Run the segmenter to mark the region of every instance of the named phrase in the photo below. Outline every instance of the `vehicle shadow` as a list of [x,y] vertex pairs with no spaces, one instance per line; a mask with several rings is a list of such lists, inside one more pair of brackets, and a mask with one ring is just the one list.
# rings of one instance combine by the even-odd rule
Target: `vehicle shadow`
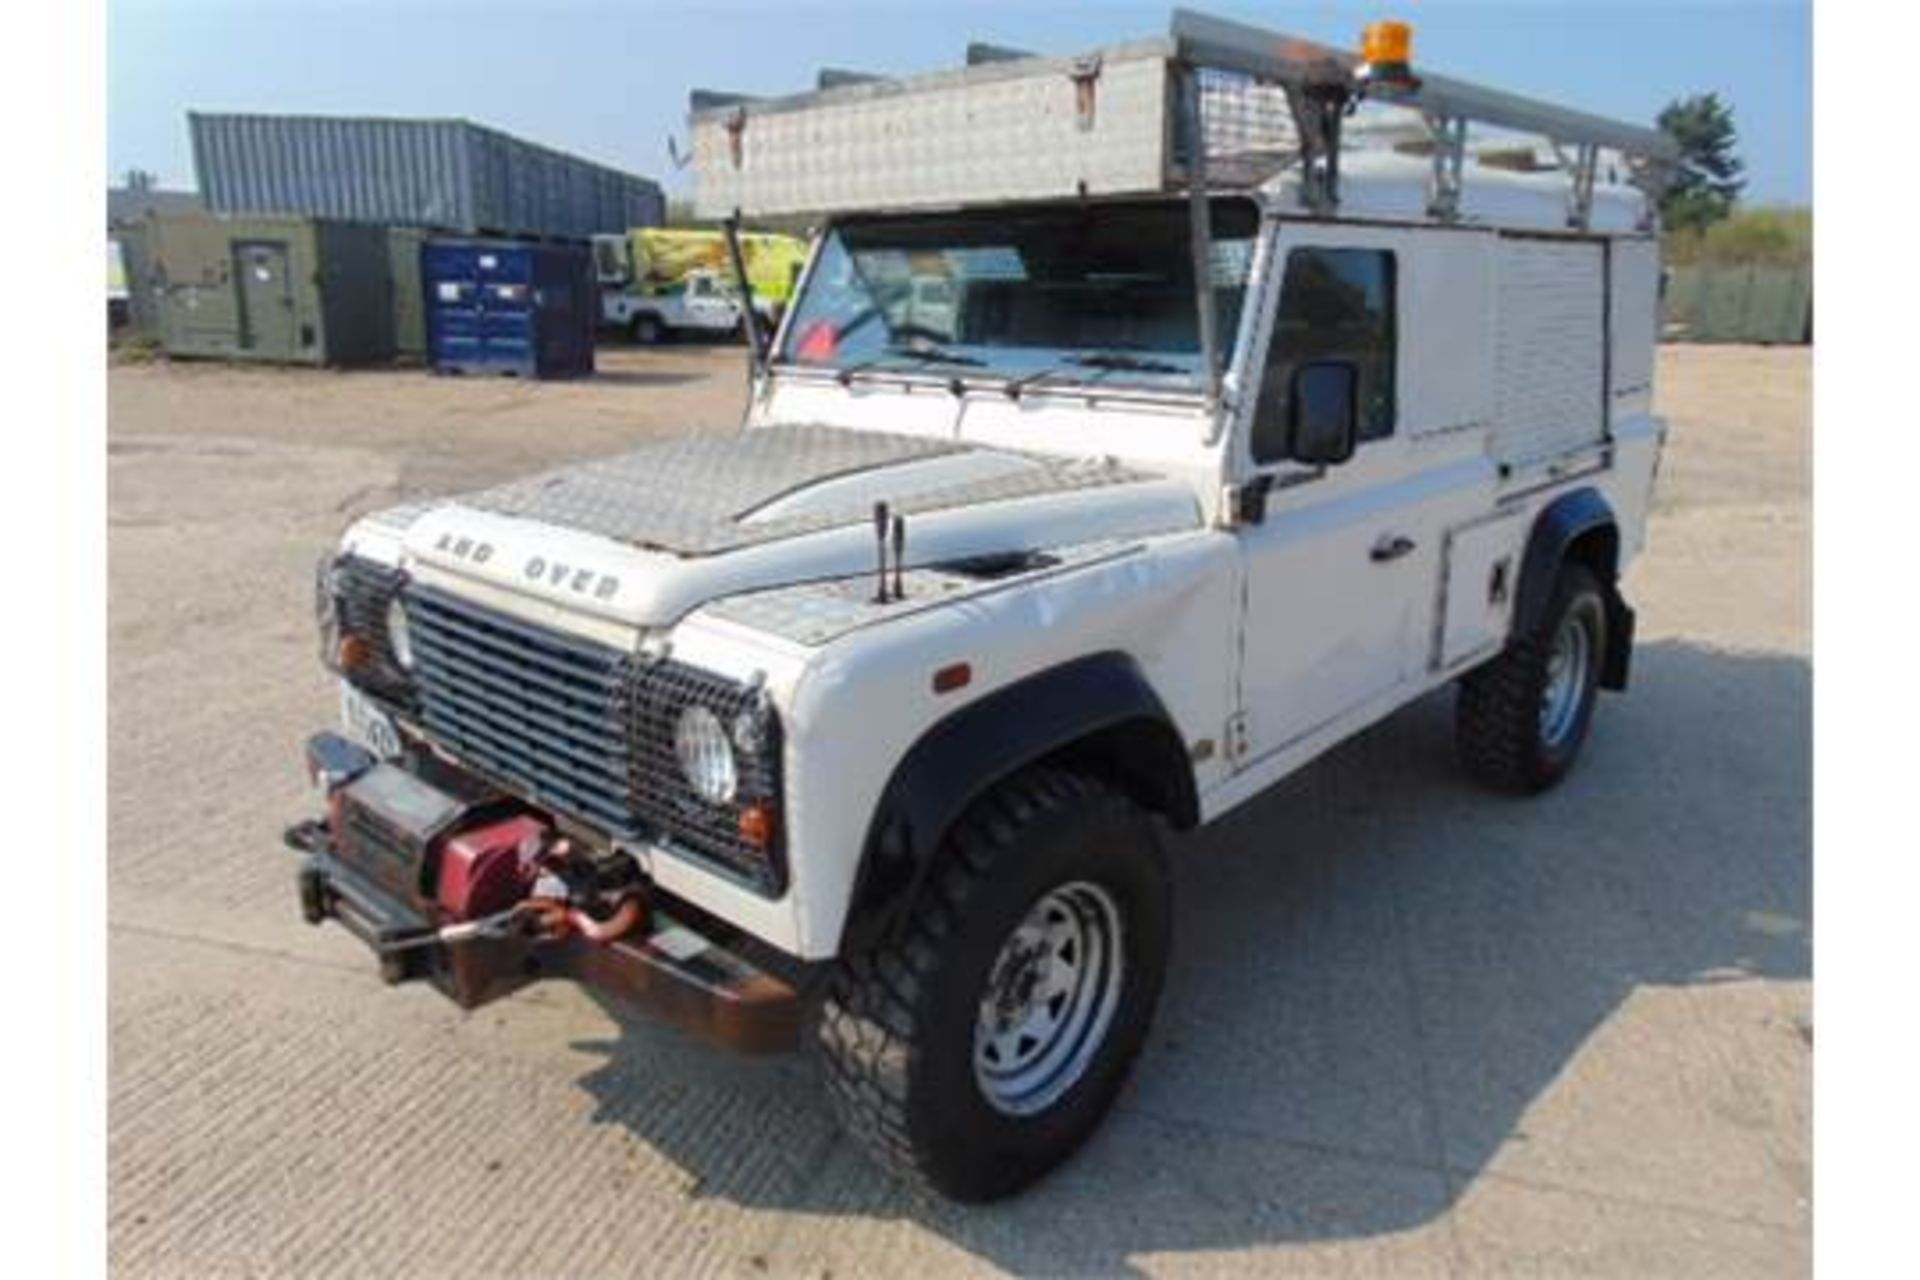
[[[1743,1210],[1724,1149],[1702,1156],[1668,1120],[1687,1117],[1686,1100],[1607,1097],[1611,1112],[1533,1132],[1530,1113],[1593,1053],[1612,1062],[1611,1088],[1648,1053],[1673,1055],[1673,1073],[1727,1057],[1692,1013],[1650,1048],[1592,1047],[1623,1003],[1652,989],[1810,977],[1810,668],[1801,657],[1736,654],[1669,642],[1640,649],[1631,694],[1605,700],[1583,766],[1556,792],[1528,801],[1487,795],[1463,779],[1451,757],[1451,694],[1425,698],[1203,833],[1172,841],[1178,898],[1174,962],[1151,1042],[1115,1112],[1083,1153],[1024,1197],[975,1209],[921,1200],[873,1169],[834,1130],[805,1059],[739,1060],[623,1015],[616,1039],[588,1046],[606,1060],[583,1078],[600,1122],[622,1126],[696,1176],[699,1195],[819,1218],[819,1250],[832,1252],[832,1222],[852,1215],[909,1222],[1016,1273],[1119,1274],[1138,1255],[1375,1237],[1434,1221],[1493,1163],[1567,1157],[1588,1175]],[[1798,1027],[1791,1052],[1807,1052],[1812,1029]]]

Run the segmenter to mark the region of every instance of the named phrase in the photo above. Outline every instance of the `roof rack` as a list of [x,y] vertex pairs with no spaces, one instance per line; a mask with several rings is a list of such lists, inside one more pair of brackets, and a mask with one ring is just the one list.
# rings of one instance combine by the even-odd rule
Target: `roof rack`
[[[1380,79],[1352,52],[1179,8],[1166,35],[1060,59],[976,42],[961,69],[897,79],[828,69],[814,92],[774,99],[696,89],[690,98],[698,212],[705,216],[793,214],[995,203],[1012,200],[1250,188],[1289,172],[1298,173],[1301,197],[1314,212],[1331,216],[1340,206],[1340,154],[1382,145],[1431,158],[1428,211],[1437,221],[1457,220],[1472,128],[1507,130],[1544,138],[1568,183],[1568,226],[1586,228],[1603,153],[1617,157],[1636,186],[1655,196],[1678,151],[1664,133],[1435,74]],[[1354,115],[1360,107],[1401,117],[1397,127]]]

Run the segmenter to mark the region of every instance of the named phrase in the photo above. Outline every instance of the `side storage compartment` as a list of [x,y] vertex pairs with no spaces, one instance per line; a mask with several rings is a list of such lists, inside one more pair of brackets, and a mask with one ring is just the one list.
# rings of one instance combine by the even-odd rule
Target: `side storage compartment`
[[1506,636],[1520,566],[1521,542],[1526,526],[1522,511],[1513,510],[1447,531],[1443,547],[1442,592],[1432,665],[1435,671],[1447,671],[1500,648]]

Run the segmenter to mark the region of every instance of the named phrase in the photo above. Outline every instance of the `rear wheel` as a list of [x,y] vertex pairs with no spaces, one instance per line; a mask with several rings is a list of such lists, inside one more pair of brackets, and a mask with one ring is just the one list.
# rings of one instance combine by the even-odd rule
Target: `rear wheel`
[[1042,769],[1016,778],[983,798],[956,826],[932,882],[896,940],[843,963],[829,985],[815,1038],[834,1108],[843,1126],[886,1168],[932,1191],[967,1202],[992,1199],[1017,1191],[1065,1160],[1090,1135],[1114,1099],[1146,1035],[1162,981],[1169,940],[1169,893],[1162,854],[1147,816],[1096,778]]
[[1563,564],[1552,600],[1539,626],[1512,639],[1501,656],[1468,674],[1461,682],[1457,710],[1457,739],[1463,761],[1473,776],[1498,789],[1525,794],[1538,793],[1558,783],[1572,767],[1589,733],[1607,641],[1605,597],[1596,578],[1584,565]]
[[654,345],[660,342],[665,334],[664,328],[656,316],[648,313],[643,313],[633,317],[629,323],[628,331],[631,341],[637,345]]

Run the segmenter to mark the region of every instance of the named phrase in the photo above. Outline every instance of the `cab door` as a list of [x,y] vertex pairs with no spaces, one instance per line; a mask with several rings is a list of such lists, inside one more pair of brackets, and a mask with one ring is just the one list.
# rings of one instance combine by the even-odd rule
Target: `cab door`
[[[1402,256],[1394,240],[1379,230],[1316,224],[1282,225],[1276,234],[1273,268],[1281,280],[1265,332],[1264,357],[1249,367],[1259,392],[1235,443],[1241,473],[1265,488],[1263,517],[1238,523],[1245,581],[1237,765],[1247,768],[1390,696],[1417,673],[1415,631],[1431,609],[1434,555],[1418,495],[1406,484],[1415,469],[1402,423]],[[1356,370],[1355,443],[1351,457],[1336,464],[1311,467],[1289,457],[1288,425],[1303,366],[1346,362]]]
[[699,329],[716,332],[727,332],[739,323],[740,314],[734,300],[720,288],[718,280],[712,275],[704,272],[689,276],[684,293],[684,301],[689,324]]

